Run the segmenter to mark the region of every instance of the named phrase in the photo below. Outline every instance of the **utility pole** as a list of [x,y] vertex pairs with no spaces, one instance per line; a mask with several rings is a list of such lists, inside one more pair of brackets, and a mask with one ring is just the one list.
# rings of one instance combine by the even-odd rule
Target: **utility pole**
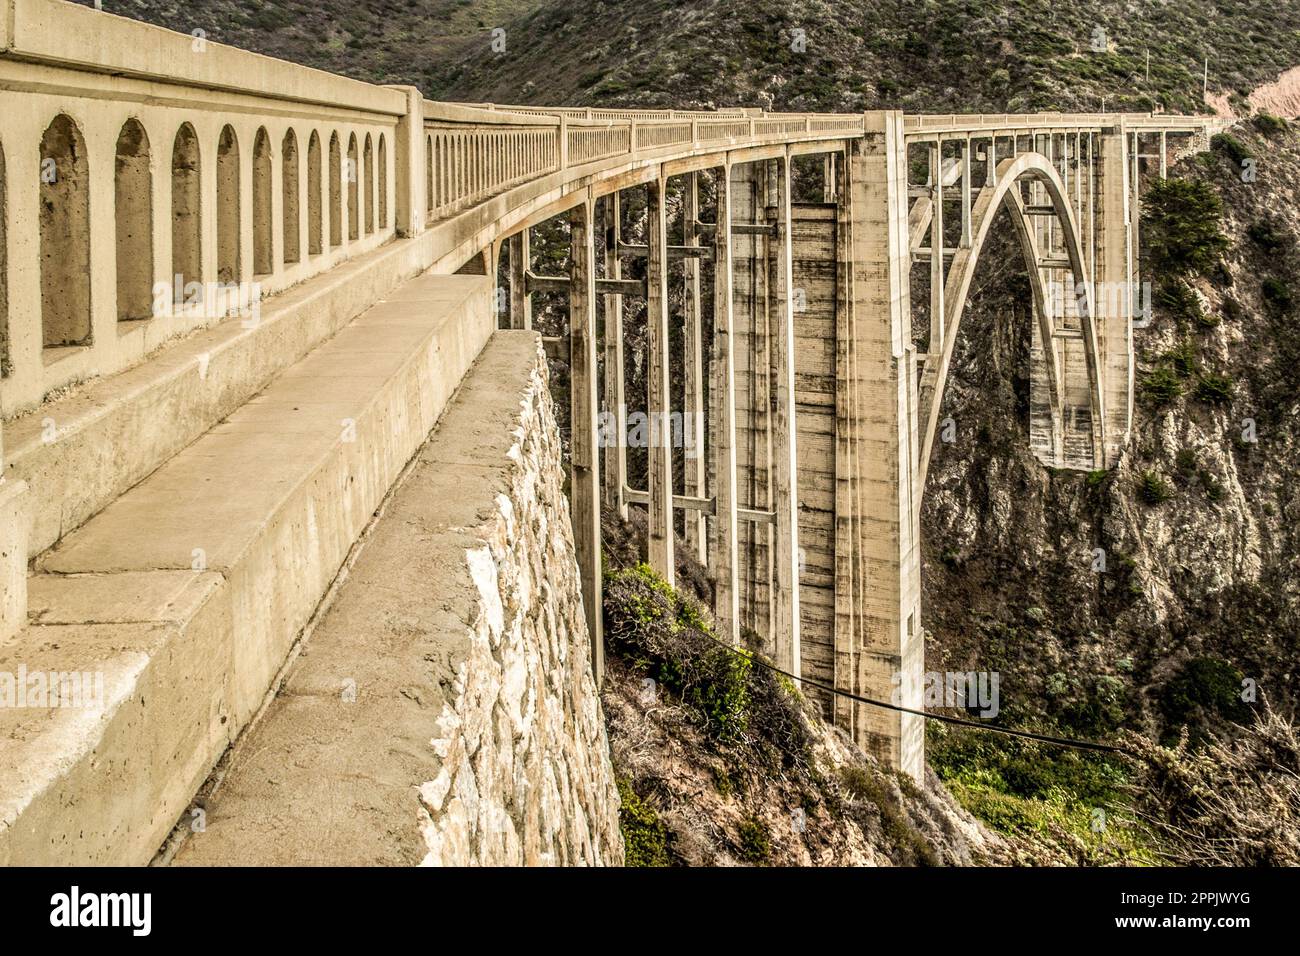
[[1146,83],[1150,85],[1150,52],[1148,47],[1146,50],[1146,62],[1145,66],[1146,78]]
[[1208,56],[1207,56],[1204,63],[1203,84],[1203,102],[1208,96]]

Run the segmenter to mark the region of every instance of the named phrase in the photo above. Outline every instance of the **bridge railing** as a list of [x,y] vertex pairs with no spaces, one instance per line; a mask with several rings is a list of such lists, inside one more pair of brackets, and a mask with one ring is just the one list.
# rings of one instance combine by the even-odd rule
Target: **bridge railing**
[[461,105],[424,101],[426,224],[432,224],[539,175],[613,159],[637,152],[682,147],[720,145],[737,146],[790,138],[861,134],[864,128],[862,114],[776,114],[743,108],[712,112],[669,110],[612,110],[503,106],[492,104]]
[[1122,124],[1129,129],[1151,129],[1186,132],[1197,132],[1222,125],[1223,121],[1211,116],[1187,116],[1153,113],[1074,113],[1046,112],[1030,114],[912,114],[904,117],[904,130],[909,137],[924,134],[1030,130],[1096,131]]
[[180,34],[69,3],[46,0],[0,0],[0,207],[8,215],[0,236],[0,407],[7,416],[33,406],[59,387],[131,366],[167,340],[237,313],[256,322],[262,299],[386,242],[395,235],[397,127],[407,109],[407,94],[211,43],[200,33]]

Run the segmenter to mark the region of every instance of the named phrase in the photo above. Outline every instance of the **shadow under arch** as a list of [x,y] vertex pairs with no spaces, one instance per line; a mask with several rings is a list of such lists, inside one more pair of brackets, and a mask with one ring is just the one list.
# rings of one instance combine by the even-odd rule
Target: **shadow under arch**
[[1044,261],[1018,187],[1026,181],[1042,184],[1052,207],[1054,220],[1059,224],[1075,288],[1081,292],[1077,301],[1086,361],[1091,417],[1093,455],[1097,468],[1104,459],[1104,397],[1100,382],[1100,367],[1092,285],[1086,267],[1077,221],[1064,184],[1051,161],[1040,153],[1023,153],[999,162],[994,181],[981,189],[971,211],[971,244],[956,250],[944,287],[944,341],[932,374],[927,367],[919,395],[923,437],[920,449],[919,488],[924,488],[957,333],[981,252],[1000,207],[1006,207],[1025,256],[1043,343],[1054,417],[1062,414],[1063,387],[1053,334],[1055,317],[1043,280]]

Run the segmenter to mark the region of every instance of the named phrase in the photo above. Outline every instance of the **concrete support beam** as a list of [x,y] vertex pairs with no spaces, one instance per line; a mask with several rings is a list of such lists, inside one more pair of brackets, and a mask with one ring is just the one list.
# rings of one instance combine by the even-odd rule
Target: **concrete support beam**
[[[683,491],[685,495],[703,497],[706,493],[707,478],[704,419],[704,368],[703,361],[700,264],[698,256],[687,256],[683,261],[684,286],[683,291],[683,351],[684,363],[683,434],[685,442],[683,453]],[[683,245],[689,249],[699,246],[698,223],[699,201],[697,172],[686,173],[682,199]],[[685,540],[692,553],[703,563],[708,564],[708,531],[705,516],[701,513],[685,515]]]
[[647,412],[650,423],[648,447],[648,561],[671,585],[675,580],[672,467],[672,437],[667,417],[671,410],[669,320],[669,304],[667,284],[666,183],[661,171],[660,176],[647,185],[647,238],[649,246],[647,261],[647,377],[648,381]]
[[570,210],[570,280],[569,301],[571,456],[570,501],[581,589],[591,643],[591,664],[598,687],[603,678],[604,656],[602,624],[601,531],[600,518],[597,401],[597,358],[594,223],[594,199],[590,195],[583,204]]
[[930,330],[930,347],[933,352],[937,343],[941,345],[945,340],[945,300],[944,296],[945,276],[943,251],[945,223],[944,208],[944,178],[942,168],[942,141],[937,141],[929,148],[930,166],[930,181],[933,192],[933,208],[930,233]]
[[733,283],[731,220],[731,167],[719,169],[716,179],[717,220],[714,232],[714,336],[710,369],[712,376],[712,451],[715,509],[712,561],[715,583],[715,621],[719,636],[739,644],[739,603],[736,477],[736,448]]
[[[627,472],[625,375],[623,346],[623,298],[620,293],[604,295],[605,374],[604,379],[606,411],[616,430],[612,447],[606,448],[604,458],[606,495],[605,500],[615,508],[620,518],[626,520],[628,513],[624,490],[627,485]],[[605,278],[615,280],[622,278],[621,261],[618,251],[621,233],[621,211],[619,193],[615,191],[604,197],[603,203]]]
[[526,282],[526,277],[530,269],[531,256],[529,238],[529,230],[525,228],[507,239],[507,246],[510,304],[510,327],[516,329],[532,329],[531,301]]

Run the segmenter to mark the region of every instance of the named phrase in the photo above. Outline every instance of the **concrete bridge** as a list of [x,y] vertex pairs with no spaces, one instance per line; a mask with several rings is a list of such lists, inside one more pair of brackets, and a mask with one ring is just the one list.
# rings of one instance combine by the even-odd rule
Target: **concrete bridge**
[[[569,359],[568,516],[579,595],[576,641],[589,642],[591,663],[572,680],[598,682],[602,673],[600,509],[646,509],[650,563],[672,581],[677,547],[687,547],[714,579],[718,633],[735,642],[749,629],[779,666],[825,684],[919,708],[923,668],[917,523],[927,464],[943,425],[943,393],[973,274],[992,230],[1005,221],[1022,249],[1033,296],[1031,443],[1043,462],[1065,468],[1108,468],[1123,450],[1131,426],[1140,184],[1180,150],[1205,144],[1212,120],[1170,115],[848,115],[564,109],[430,103],[414,88],[372,86],[52,0],[5,0],[0,26],[0,227],[5,478],[0,490],[3,608],[0,679],[0,862],[145,862],[155,854],[222,757],[279,688],[301,642],[342,591],[359,541],[416,459],[435,425],[472,397],[479,364],[524,384],[533,367],[496,355],[529,331],[535,296],[567,298],[568,333],[546,344]],[[924,761],[920,718],[833,700],[810,686],[808,694],[872,753],[918,777]],[[83,674],[101,693],[96,708],[20,705],[21,673]],[[550,272],[530,254],[530,235],[558,216],[568,224],[567,271]],[[627,395],[625,335],[644,322],[647,395]],[[645,413],[645,486],[629,479],[629,409]],[[495,486],[464,461],[460,493],[494,508]],[[630,200],[645,207],[644,236],[625,235]]]

